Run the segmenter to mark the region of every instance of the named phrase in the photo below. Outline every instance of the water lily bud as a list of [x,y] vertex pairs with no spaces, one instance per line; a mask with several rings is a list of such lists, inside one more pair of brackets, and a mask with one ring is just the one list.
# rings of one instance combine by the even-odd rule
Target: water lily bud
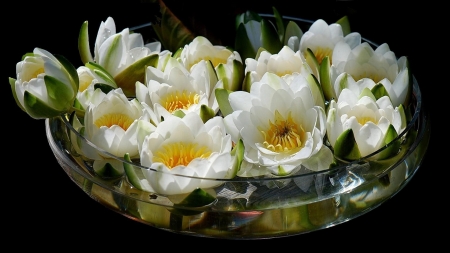
[[17,79],[10,78],[10,83],[12,91],[18,105],[28,114],[33,118],[38,119],[52,118],[70,110],[76,97],[78,91],[79,81],[76,70],[73,65],[61,56],[55,56],[49,52],[39,48],[35,48],[33,52],[25,55],[21,61],[17,63],[16,68]]

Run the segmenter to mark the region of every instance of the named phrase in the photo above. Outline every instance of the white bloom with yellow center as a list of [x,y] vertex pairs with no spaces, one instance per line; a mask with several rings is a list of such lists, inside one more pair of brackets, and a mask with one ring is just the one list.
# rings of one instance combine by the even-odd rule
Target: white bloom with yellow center
[[245,148],[245,154],[244,158],[247,162],[260,165],[269,168],[272,173],[278,175],[284,175],[290,173],[301,164],[305,165],[308,169],[316,171],[328,169],[333,159],[332,153],[323,143],[323,138],[325,134],[325,123],[326,117],[323,107],[316,106],[312,92],[303,76],[296,76],[289,85],[280,77],[272,73],[266,73],[260,82],[255,82],[252,86],[250,92],[238,91],[234,92],[229,95],[230,104],[234,111],[225,117],[225,124],[234,142],[242,138]]
[[84,119],[85,126],[84,137],[95,145],[98,149],[93,149],[90,145],[86,144],[80,146],[84,156],[94,160],[94,169],[99,169],[107,163],[114,167],[118,172],[123,172],[123,163],[116,159],[113,159],[109,156],[98,150],[99,149],[107,152],[118,157],[123,157],[127,152],[131,158],[135,158],[139,155],[137,135],[138,123],[143,115],[143,107],[136,99],[128,100],[120,88],[109,92],[98,104],[90,103],[86,111]]
[[237,90],[241,88],[244,66],[240,54],[236,51],[232,51],[224,46],[218,45],[214,45],[206,38],[202,36],[196,36],[192,42],[184,46],[181,50],[181,52],[177,52],[175,58],[183,64],[188,71],[192,72],[193,66],[202,61],[210,61],[217,74],[218,80],[223,80],[225,89],[232,90]]
[[43,49],[35,48],[32,54],[27,54],[21,61],[16,64],[16,79],[10,78],[10,84],[18,105],[33,118],[37,119],[50,118],[62,114],[70,109],[76,97],[79,81],[75,73],[75,68],[62,58],[59,59],[49,52]]
[[223,179],[232,177],[234,173],[231,173],[232,161],[231,151],[232,145],[230,136],[226,133],[222,117],[217,116],[204,123],[197,113],[188,113],[182,118],[171,116],[167,118],[157,126],[154,132],[148,135],[143,142],[140,152],[140,164],[149,168],[142,170],[148,183],[141,183],[146,186],[146,190],[167,195],[189,193],[198,188],[206,188],[215,187],[223,182],[214,179]]
[[303,35],[300,40],[300,50],[304,55],[307,48],[311,49],[315,56],[319,65],[326,56],[330,57],[330,61],[332,62],[332,56],[333,50],[335,46],[338,42],[345,41],[352,49],[361,43],[361,35],[355,32],[349,34],[344,37],[343,31],[341,25],[334,23],[329,25],[322,19],[318,19],[312,24],[308,30]]
[[[85,66],[81,66],[77,68],[79,80],[79,87],[77,95],[77,100],[83,108],[84,110],[88,105],[91,101],[91,99],[95,99],[99,95],[102,100],[102,94],[101,90],[97,90],[93,87],[98,83],[109,85],[110,81],[103,78],[91,69]],[[110,85],[113,89],[118,87],[114,85]],[[94,94],[98,94],[95,97]]]
[[[388,144],[387,138],[394,139],[404,130],[406,125],[403,107],[394,107],[388,96],[384,96],[376,100],[370,96],[362,96],[361,98],[352,91],[348,89],[343,89],[337,101],[333,100],[330,103],[327,120],[327,137],[337,156],[342,153],[349,157],[340,157],[348,159],[357,159],[371,154],[387,144]],[[353,141],[357,143],[353,153],[350,154],[351,145]],[[347,138],[346,134],[351,130],[352,138]],[[339,141],[345,138],[345,142]],[[349,150],[344,152],[343,150]]]
[[202,104],[208,106],[216,113],[220,110],[214,94],[215,85],[220,85],[222,82],[215,82],[216,78],[213,71],[212,74],[208,69],[208,63],[205,61],[201,61],[193,66],[190,72],[178,61],[171,57],[167,62],[164,72],[154,67],[148,67],[146,71],[146,80],[148,80],[146,85],[139,82],[136,83],[136,97],[142,102],[148,104],[158,115],[165,116],[174,113],[180,109],[183,113],[194,112],[200,114]]
[[[354,48],[343,42],[339,42],[336,46],[333,52],[333,63],[331,67],[331,82],[336,87],[335,81],[339,75],[345,72],[351,75],[356,82],[364,78],[371,79],[376,84],[382,84],[387,92],[394,106],[398,106],[405,103],[408,98],[408,94],[411,92],[409,88],[410,84],[407,58],[403,56],[397,59],[393,51],[390,50],[389,46],[385,43],[379,46],[374,50],[369,43],[364,42]],[[336,93],[335,99],[338,97]]]

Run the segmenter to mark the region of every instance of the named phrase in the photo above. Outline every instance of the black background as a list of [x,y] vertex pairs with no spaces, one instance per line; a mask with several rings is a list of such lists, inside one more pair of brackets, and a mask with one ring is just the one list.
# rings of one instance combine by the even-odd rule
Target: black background
[[[302,251],[304,247],[310,250],[386,250],[395,246],[412,249],[420,245],[432,248],[437,247],[440,242],[435,231],[446,222],[446,217],[441,214],[448,198],[441,195],[442,176],[448,165],[433,161],[432,145],[438,145],[435,141],[437,120],[432,121],[433,137],[421,167],[404,189],[380,206],[366,214],[336,226],[306,234],[269,240],[235,241],[180,235],[164,231],[136,222],[110,210],[93,200],[71,181],[58,164],[50,149],[46,138],[43,120],[33,120],[16,106],[7,81],[8,76],[15,78],[15,64],[21,60],[22,55],[38,47],[66,56],[75,66],[81,65],[77,48],[78,32],[83,22],[89,20],[90,40],[93,45],[99,24],[109,16],[114,18],[118,30],[148,22],[151,18],[150,1],[109,1],[102,4],[79,1],[37,2],[33,4],[15,1],[2,9],[11,15],[2,17],[2,44],[7,57],[2,64],[3,91],[2,109],[3,150],[2,162],[3,196],[2,200],[3,220],[2,229],[12,246],[21,247],[27,244],[34,249],[71,249],[80,250],[94,248],[109,250],[119,249],[155,251],[182,247],[186,250],[204,249],[211,252],[216,250],[243,251],[251,248],[233,248],[241,246],[275,246],[277,251],[284,250]],[[420,16],[429,13],[439,6],[398,5],[394,6],[379,2],[364,1],[286,1],[281,0],[270,3],[240,1],[165,1],[180,18],[195,17],[197,26],[207,28],[212,26],[221,27],[225,34],[233,23],[235,14],[250,9],[263,13],[272,13],[271,6],[275,6],[282,15],[295,16],[313,20],[321,18],[330,23],[348,14],[352,29],[378,44],[386,42],[398,57],[405,55],[409,57],[411,67],[423,94],[425,107],[429,111],[444,94],[438,93],[444,84],[434,84],[431,78],[435,72],[433,65],[442,60],[437,56],[432,33],[425,31],[436,24],[432,18],[425,19]]]

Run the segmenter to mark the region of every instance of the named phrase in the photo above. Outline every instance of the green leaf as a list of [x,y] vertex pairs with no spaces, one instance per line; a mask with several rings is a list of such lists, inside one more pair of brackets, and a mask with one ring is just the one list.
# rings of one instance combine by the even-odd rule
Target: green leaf
[[231,91],[226,89],[220,88],[216,88],[214,92],[215,92],[216,99],[219,105],[220,110],[223,117],[224,117],[232,113],[234,111],[233,110],[229,102],[228,98]]
[[278,36],[278,34],[274,25],[269,21],[265,19],[262,19],[261,24],[261,46],[264,48],[272,54],[276,54],[280,51],[283,46],[282,42],[281,41]]
[[85,21],[82,25],[79,33],[78,42],[78,50],[80,55],[81,61],[85,64],[94,61],[90,51],[89,39],[88,28],[88,21]]
[[284,45],[287,45],[289,38],[294,36],[298,37],[298,38],[300,42],[302,35],[303,37],[303,32],[296,22],[292,21],[289,21],[286,27],[284,41]]
[[377,99],[372,92],[368,87],[365,87],[361,92],[359,96],[359,99],[363,97],[363,96],[367,96],[374,100],[375,102]]
[[163,47],[169,51],[174,52],[181,47],[192,42],[196,35],[188,29],[174,14],[163,2],[164,1],[159,1],[160,9],[161,16],[158,23],[152,24],[151,28],[152,27],[157,35]]
[[244,24],[242,22],[238,27],[236,31],[235,40],[235,50],[238,51],[244,61],[247,58],[255,58],[256,54],[256,50],[253,46],[249,38]]
[[272,7],[274,15],[276,25],[279,39],[282,43],[284,41],[285,31],[285,29],[283,19],[279,12],[278,11],[275,7]]
[[138,80],[142,83],[145,83],[145,71],[148,66],[156,67],[158,62],[159,57],[158,54],[151,54],[137,61],[125,69],[117,75],[114,79],[118,87],[122,88],[124,94],[128,97],[135,97],[135,85]]
[[343,17],[336,22],[336,23],[341,25],[343,32],[343,36],[344,36],[348,35],[351,31],[350,23],[348,17],[349,16],[345,16]]
[[359,151],[359,148],[354,137],[353,130],[351,129],[347,129],[338,137],[334,146],[334,153],[335,157],[346,160],[351,160],[349,161],[356,160],[362,157]]

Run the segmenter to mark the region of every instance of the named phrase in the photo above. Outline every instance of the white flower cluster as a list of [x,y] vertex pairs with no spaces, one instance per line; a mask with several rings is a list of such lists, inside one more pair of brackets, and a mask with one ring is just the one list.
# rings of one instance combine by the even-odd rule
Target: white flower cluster
[[[139,161],[145,178],[136,183],[144,190],[168,195],[191,192],[197,188],[209,188],[221,183],[215,179],[266,175],[282,176],[293,174],[301,167],[314,171],[326,170],[335,164],[337,160],[356,160],[370,155],[391,142],[405,129],[407,122],[403,107],[408,103],[410,83],[406,57],[397,58],[385,43],[375,49],[357,33],[344,34],[341,25],[336,23],[329,25],[323,20],[316,20],[304,34],[290,35],[277,53],[260,50],[256,57],[242,59],[239,52],[220,45],[213,45],[207,38],[199,36],[176,52],[162,50],[159,42],[145,44],[141,34],[125,29],[117,34],[114,21],[111,17],[100,24],[93,57],[85,45],[79,48],[85,65],[75,69],[62,57],[56,57],[44,50],[37,48],[17,64],[17,78],[10,81],[18,105],[35,119],[55,117],[73,111],[70,117],[71,125],[89,142],[81,141],[75,133],[71,135],[74,148],[86,159],[90,160],[96,173],[105,176],[121,176],[126,169],[123,162],[115,157]],[[394,156],[397,150],[376,154],[376,160]]]

